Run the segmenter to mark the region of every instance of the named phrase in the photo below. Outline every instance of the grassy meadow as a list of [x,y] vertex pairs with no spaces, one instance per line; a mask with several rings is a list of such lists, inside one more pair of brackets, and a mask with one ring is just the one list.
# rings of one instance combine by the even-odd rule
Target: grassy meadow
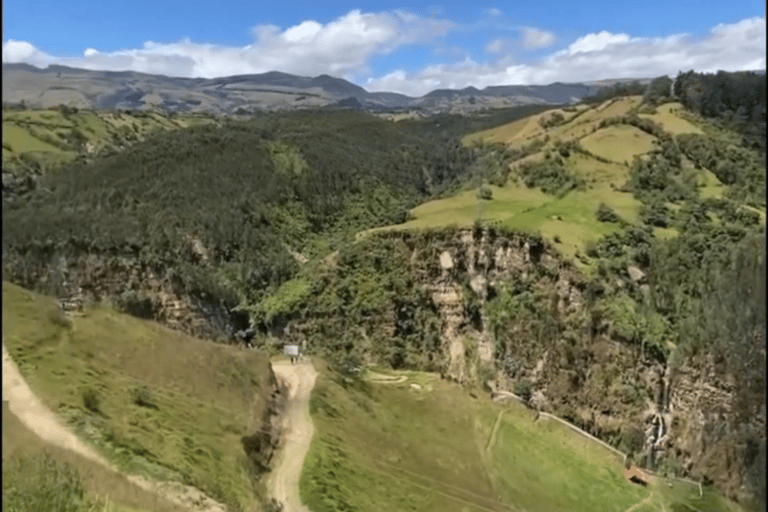
[[661,125],[665,131],[672,133],[674,135],[685,133],[690,133],[703,134],[704,132],[698,127],[689,121],[677,115],[676,112],[683,110],[683,106],[677,102],[663,104],[656,108],[656,114],[639,114],[640,117],[649,119]]
[[106,306],[87,307],[84,317],[65,318],[59,312],[53,300],[3,282],[3,338],[9,352],[32,389],[50,409],[57,413],[80,435],[122,470],[163,480],[172,480],[194,485],[218,501],[246,509],[258,502],[257,492],[245,461],[242,436],[254,434],[266,403],[265,394],[269,389],[268,359],[259,353],[195,339],[152,323],[117,313]]
[[614,125],[599,130],[585,137],[580,140],[582,147],[593,154],[613,162],[624,163],[631,163],[634,156],[648,153],[653,147],[654,137],[632,126],[626,125]]
[[21,159],[39,161],[45,169],[52,169],[74,159],[78,155],[77,140],[97,151],[103,148],[114,146],[118,139],[135,138],[142,138],[161,130],[171,130],[211,122],[211,118],[201,115],[180,115],[172,118],[155,112],[138,113],[116,112],[99,112],[84,110],[66,114],[56,109],[39,109],[35,110],[9,110],[3,112],[3,166]]
[[[596,217],[597,208],[603,203],[612,209],[626,222],[638,223],[640,204],[631,193],[619,191],[629,178],[630,168],[634,157],[646,154],[654,148],[655,137],[631,125],[615,124],[599,129],[599,124],[604,120],[637,112],[642,103],[642,96],[630,96],[611,99],[594,106],[579,105],[571,112],[564,112],[564,122],[544,129],[539,121],[553,115],[551,110],[497,127],[464,136],[463,143],[491,142],[513,147],[523,146],[538,138],[548,140],[541,151],[514,162],[510,178],[503,187],[487,185],[493,194],[490,200],[478,200],[475,190],[464,190],[450,197],[444,197],[424,203],[411,210],[411,219],[402,224],[374,229],[369,231],[436,228],[451,226],[468,227],[478,221],[497,224],[510,228],[538,232],[556,243],[563,254],[570,257],[584,252],[585,245],[620,228],[618,224],[599,222]],[[536,188],[527,188],[515,180],[515,170],[522,164],[543,161],[546,154],[556,148],[555,142],[577,141],[586,152],[571,151],[561,162],[567,171],[584,180],[587,189],[571,191],[563,197],[549,195]],[[680,103],[667,103],[656,108],[656,113],[640,115],[658,123],[671,134],[704,132],[682,116]],[[710,170],[699,170],[699,192],[702,198],[721,197],[726,188]],[[678,232],[673,228],[653,228],[658,237],[669,238]]]
[[562,253],[571,256],[583,250],[584,245],[620,228],[619,224],[599,222],[595,216],[599,203],[606,203],[626,222],[636,222],[638,218],[639,202],[628,193],[619,192],[610,187],[610,183],[600,183],[583,191],[574,191],[561,198],[554,197],[534,188],[529,189],[522,185],[510,181],[504,187],[488,186],[492,192],[492,200],[477,199],[475,190],[464,191],[454,196],[427,202],[410,211],[413,219],[403,224],[371,230],[375,231],[437,228],[446,226],[469,227],[477,220],[500,225],[507,228],[540,233],[551,240],[559,240],[558,247]]
[[[375,511],[503,511],[552,512],[580,510],[620,512],[647,501],[647,511],[680,510],[729,511],[728,505],[713,493],[705,495],[708,509],[697,508],[698,487],[682,484],[669,488],[666,484],[644,488],[625,481],[622,462],[612,453],[554,421],[534,418],[536,413],[518,404],[493,402],[484,392],[478,395],[429,373],[375,369],[376,378],[346,379],[316,361],[320,371],[310,406],[316,432],[302,473],[300,486],[302,501],[314,512],[358,510]],[[407,377],[384,383],[379,374]]]

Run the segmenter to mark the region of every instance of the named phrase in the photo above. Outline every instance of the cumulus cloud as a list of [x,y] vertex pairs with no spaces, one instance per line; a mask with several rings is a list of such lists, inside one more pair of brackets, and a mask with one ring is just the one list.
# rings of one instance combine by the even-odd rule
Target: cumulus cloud
[[146,42],[141,48],[104,52],[89,48],[78,58],[54,58],[41,52],[28,42],[10,41],[3,44],[3,62],[24,62],[44,66],[52,62],[88,69],[113,70],[127,70],[187,77],[215,77],[229,75],[266,72],[276,70],[304,75],[330,74],[345,75],[365,70],[372,56],[388,53],[400,47],[415,44],[426,44],[437,40],[455,28],[455,24],[447,20],[421,16],[404,11],[365,13],[354,10],[326,24],[308,20],[284,30],[274,25],[260,25],[253,29],[254,43],[243,47],[236,47],[194,43],[188,39],[171,43]]
[[[603,78],[642,78],[676,74],[691,69],[703,72],[766,69],[766,18],[755,17],[732,24],[720,24],[705,35],[697,38],[684,34],[677,34],[662,38],[645,38],[607,32],[588,34],[579,38],[564,49],[553,53],[539,61],[527,63],[515,62],[510,56],[501,56],[492,62],[482,63],[467,59],[459,63],[434,65],[415,73],[391,73],[380,78],[370,78],[365,86],[372,91],[390,90],[418,96],[436,88],[451,87],[462,88],[472,85],[479,88],[495,85],[590,81]],[[503,47],[503,41],[494,40],[485,49],[492,51]]]
[[555,40],[554,34],[537,28],[529,27],[523,27],[521,30],[524,48],[529,49],[536,49],[551,46]]
[[578,39],[567,48],[564,52],[570,55],[574,55],[578,53],[585,53],[599,51],[603,50],[611,46],[619,45],[628,43],[630,40],[629,36],[625,34],[613,34],[603,30],[602,32],[589,34]]
[[50,63],[54,61],[54,58],[42,52],[29,43],[22,41],[10,40],[2,44],[2,62],[23,62],[41,67],[45,67]]
[[501,10],[497,8],[489,8],[483,10],[483,13],[489,16],[496,17],[502,16],[502,14],[503,14]]

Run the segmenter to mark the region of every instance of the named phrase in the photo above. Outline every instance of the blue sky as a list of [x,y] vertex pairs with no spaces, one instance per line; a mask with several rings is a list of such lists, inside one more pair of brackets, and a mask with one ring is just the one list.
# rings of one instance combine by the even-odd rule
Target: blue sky
[[390,90],[417,96],[435,88],[581,81],[608,78],[656,76],[691,69],[706,71],[765,68],[765,3],[752,0],[725,3],[721,0],[645,1],[628,0],[507,2],[470,5],[466,2],[355,3],[347,1],[272,1],[268,2],[175,0],[91,1],[9,0],[3,1],[3,62],[26,62],[42,67],[55,63],[92,69],[133,70],[177,76],[222,76],[276,70],[309,76],[325,73],[348,79],[370,90]]

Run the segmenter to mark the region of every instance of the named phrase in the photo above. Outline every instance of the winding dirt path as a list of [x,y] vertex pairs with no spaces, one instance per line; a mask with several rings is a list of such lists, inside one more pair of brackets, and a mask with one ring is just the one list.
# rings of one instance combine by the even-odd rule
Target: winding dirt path
[[114,472],[121,474],[129,481],[139,487],[175,504],[195,512],[226,512],[226,508],[193,487],[174,482],[153,482],[137,475],[125,474],[105,459],[68,429],[53,412],[48,409],[30,389],[7,350],[3,341],[2,348],[3,365],[2,370],[2,400],[8,403],[9,410],[20,420],[23,425],[43,441],[76,453]]
[[113,469],[111,465],[93,449],[85,444],[75,435],[64,427],[54,413],[47,409],[33,393],[22,376],[3,343],[2,348],[3,365],[2,370],[2,400],[8,402],[9,410],[32,432],[43,440],[54,445],[79,454],[86,458],[109,468]]
[[267,484],[272,497],[283,504],[283,512],[310,512],[302,503],[299,494],[299,480],[305,457],[309,449],[314,430],[309,411],[309,400],[317,375],[311,362],[300,362],[292,365],[289,361],[274,361],[271,366],[277,377],[285,382],[289,390],[289,394],[283,421],[283,427],[285,434],[285,442],[278,456],[276,464]]

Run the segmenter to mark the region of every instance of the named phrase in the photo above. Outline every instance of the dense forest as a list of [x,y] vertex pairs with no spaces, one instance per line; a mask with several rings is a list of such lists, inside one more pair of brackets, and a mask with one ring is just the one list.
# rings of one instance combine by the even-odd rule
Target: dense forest
[[678,74],[674,84],[674,94],[687,109],[704,117],[717,119],[727,126],[736,130],[746,138],[750,146],[765,152],[766,128],[766,77],[764,73],[744,72],[728,73],[723,71],[713,74],[690,72]]
[[[246,120],[223,120],[220,126],[208,125],[161,133],[119,151],[109,149],[87,159],[83,158],[43,177],[36,191],[5,204],[3,250],[30,268],[59,256],[71,260],[84,253],[134,258],[144,266],[167,271],[179,292],[212,298],[230,306],[256,304],[298,271],[294,250],[309,257],[326,255],[362,229],[405,221],[410,207],[463,184],[473,161],[483,149],[462,147],[454,135],[466,127],[453,116],[431,118],[423,121],[391,123],[355,110],[323,110],[258,115]],[[522,117],[544,107],[509,109],[470,122],[483,127]],[[199,257],[190,248],[190,240],[198,240],[209,252],[212,269],[203,269]],[[63,275],[47,283],[48,293],[62,293]]]

